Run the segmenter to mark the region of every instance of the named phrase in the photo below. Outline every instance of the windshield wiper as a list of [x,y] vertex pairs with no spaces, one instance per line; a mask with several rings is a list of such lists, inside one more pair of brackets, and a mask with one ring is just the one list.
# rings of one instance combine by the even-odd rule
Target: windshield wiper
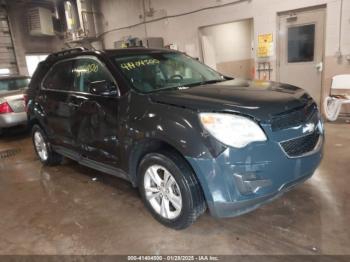
[[161,88],[147,92],[148,93],[154,93],[163,91],[167,91],[171,89],[180,89],[180,90],[189,88],[190,87],[199,86],[201,85],[212,84],[220,82],[228,81],[230,79],[216,79],[214,80],[210,80],[198,82],[188,84],[184,84],[179,86],[173,86],[162,88]]
[[190,84],[186,84],[185,86],[190,87],[197,86],[201,85],[212,84],[220,82],[227,81],[226,79],[216,79],[214,80],[210,80],[198,82]]

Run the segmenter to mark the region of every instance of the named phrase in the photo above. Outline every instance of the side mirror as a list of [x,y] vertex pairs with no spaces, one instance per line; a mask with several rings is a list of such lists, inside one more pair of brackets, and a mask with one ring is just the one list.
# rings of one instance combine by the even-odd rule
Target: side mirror
[[116,95],[118,94],[118,90],[116,86],[112,83],[108,81],[104,80],[100,81],[91,82],[89,85],[89,91],[91,94],[107,96]]

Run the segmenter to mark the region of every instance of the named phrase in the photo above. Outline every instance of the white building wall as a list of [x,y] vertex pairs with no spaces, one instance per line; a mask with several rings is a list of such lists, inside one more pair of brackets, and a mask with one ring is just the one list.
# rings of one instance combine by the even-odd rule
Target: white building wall
[[[223,24],[202,28],[201,33],[208,36],[213,36],[214,40],[214,45],[216,49],[216,59],[217,63],[226,62],[232,61],[234,59],[239,60],[243,60],[252,58],[251,45],[251,29],[250,20],[243,20],[238,22]],[[223,38],[226,41],[222,41]]]
[[142,2],[139,0],[102,0],[100,1],[96,1],[99,6],[98,8],[101,12],[102,16],[102,27],[104,33],[100,36],[103,40],[104,48],[109,49],[114,48],[114,42],[121,40],[124,38],[129,36],[142,37],[145,35],[145,26],[141,25],[128,28],[121,30],[114,31],[113,29],[127,27],[131,25],[137,24],[143,21],[142,15],[143,13]]
[[[339,21],[341,0],[250,0],[246,1],[238,1],[234,4],[178,17],[165,19],[149,23],[145,26],[141,25],[124,30],[112,31],[103,36],[105,48],[113,48],[113,42],[129,35],[140,37],[145,37],[146,32],[149,37],[163,37],[166,44],[176,43],[179,49],[185,51],[187,45],[194,45],[194,55],[201,58],[200,42],[198,28],[205,26],[253,18],[254,24],[254,41],[256,47],[259,34],[273,33],[275,44],[277,37],[277,30],[278,13],[286,11],[322,5],[326,6],[327,12],[325,34],[325,68],[323,86],[324,95],[329,93],[330,82],[333,75],[343,73],[350,73],[350,62],[346,60],[346,56],[350,55],[350,0],[343,0],[343,11],[341,44],[343,59],[339,61],[336,56],[339,45]],[[143,21],[142,0],[101,0],[101,9],[108,24],[105,30],[127,26]],[[147,10],[151,6],[155,11],[153,16],[146,19],[150,20],[170,16],[195,10],[206,7],[229,3],[233,0],[145,0]],[[272,80],[276,80],[276,43],[275,50],[271,60],[273,67]]]
[[[232,5],[200,12],[180,17],[166,19],[146,24],[148,36],[160,36],[164,37],[166,43],[177,43],[180,49],[184,49],[185,45],[189,43],[195,44],[199,57],[200,53],[198,34],[199,27],[251,18],[254,18],[255,40],[257,45],[257,35],[272,32],[276,39],[277,33],[277,13],[295,9],[327,4],[326,38],[326,47],[325,52],[326,56],[335,55],[338,48],[340,0],[295,0],[291,1],[283,0],[253,0],[249,1],[238,1],[238,3]],[[138,0],[101,0],[101,10],[103,14],[105,22],[104,31],[127,26],[142,22],[142,1]],[[170,16],[195,10],[202,8],[219,4],[223,4],[234,1],[226,0],[217,1],[215,0],[151,0],[151,5],[156,11],[154,16],[147,20],[151,20],[165,15]],[[104,35],[105,44],[107,48],[113,48],[113,42],[129,35],[144,37],[145,35],[144,24],[124,30],[112,31]],[[344,0],[343,21],[343,35],[342,40],[343,52],[350,55],[350,0]],[[149,0],[145,0],[147,9],[149,5]]]
[[[228,76],[250,78],[252,77],[252,69],[254,66],[254,61],[255,53],[252,49],[252,43],[254,36],[252,19],[246,19],[244,20],[200,28],[201,46],[203,50],[203,60],[208,66],[208,58],[214,64],[213,68]],[[204,49],[203,37],[205,37],[206,45],[210,45],[210,50],[211,48],[213,58],[208,57],[208,48]],[[205,50],[206,54],[204,54]]]

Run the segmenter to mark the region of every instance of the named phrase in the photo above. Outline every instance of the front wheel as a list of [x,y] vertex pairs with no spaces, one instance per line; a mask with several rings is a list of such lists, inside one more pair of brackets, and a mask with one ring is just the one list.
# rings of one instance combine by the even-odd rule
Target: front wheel
[[172,152],[164,151],[157,153],[151,153],[146,155],[141,162],[138,170],[139,180],[139,189],[145,205],[151,213],[159,222],[168,227],[175,229],[183,229],[189,226],[205,211],[206,207],[202,191],[197,179],[189,166],[180,156]]
[[39,158],[40,161],[45,165],[57,165],[61,163],[63,158],[62,156],[53,151],[52,150],[45,134],[41,128],[37,125],[34,125],[32,129],[32,138],[35,150],[36,153]]

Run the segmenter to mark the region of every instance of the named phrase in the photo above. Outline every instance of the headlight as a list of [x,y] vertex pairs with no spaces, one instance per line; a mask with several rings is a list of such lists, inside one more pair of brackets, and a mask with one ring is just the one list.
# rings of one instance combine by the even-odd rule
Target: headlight
[[231,114],[219,113],[200,113],[199,115],[201,123],[206,130],[214,137],[221,142],[229,146],[237,148],[242,148],[249,144],[253,142],[262,141],[266,141],[266,135],[257,123],[245,117]]

